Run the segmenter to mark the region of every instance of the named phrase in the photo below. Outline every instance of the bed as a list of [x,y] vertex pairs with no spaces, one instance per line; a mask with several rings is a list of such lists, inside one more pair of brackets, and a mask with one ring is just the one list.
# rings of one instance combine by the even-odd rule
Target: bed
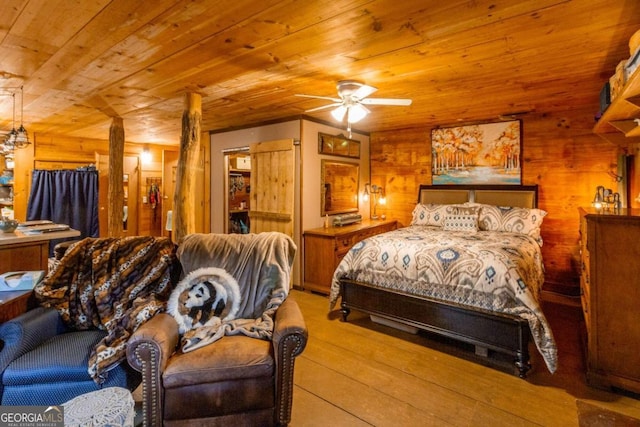
[[551,373],[555,371],[557,364],[557,351],[553,335],[539,304],[539,294],[545,276],[541,253],[542,239],[539,233],[545,212],[537,208],[537,186],[493,185],[462,186],[442,185],[421,185],[411,225],[366,239],[353,246],[340,263],[333,276],[330,298],[331,309],[341,298],[340,311],[345,322],[352,309],[367,313],[376,318],[427,331],[472,344],[479,355],[487,355],[490,350],[513,357],[517,374],[524,379],[530,368],[529,343],[532,339]]

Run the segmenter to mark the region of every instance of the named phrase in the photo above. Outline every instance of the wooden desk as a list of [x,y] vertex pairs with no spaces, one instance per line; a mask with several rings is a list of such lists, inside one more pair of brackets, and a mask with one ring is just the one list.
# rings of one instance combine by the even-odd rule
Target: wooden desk
[[52,232],[39,234],[25,234],[20,231],[16,231],[13,233],[0,233],[0,273],[12,271],[23,271],[42,270],[46,272],[48,267],[49,244],[51,240],[79,237],[81,233],[77,230],[69,229],[70,230]]

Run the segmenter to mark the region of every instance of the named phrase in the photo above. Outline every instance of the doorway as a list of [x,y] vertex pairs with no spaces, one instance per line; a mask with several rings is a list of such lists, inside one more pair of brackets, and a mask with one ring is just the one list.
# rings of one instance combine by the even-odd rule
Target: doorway
[[[138,212],[139,176],[139,160],[138,156],[124,156],[123,167],[123,179],[124,195],[123,228],[122,236],[137,236],[139,231],[138,221],[139,217]],[[99,186],[99,220],[100,236],[105,238],[108,234],[108,199],[109,177],[109,155],[98,155]]]
[[224,210],[224,216],[225,222],[224,227],[225,233],[236,233],[245,234],[251,232],[251,227],[249,215],[251,187],[251,161],[248,147],[232,150],[224,152],[224,187],[225,191]]

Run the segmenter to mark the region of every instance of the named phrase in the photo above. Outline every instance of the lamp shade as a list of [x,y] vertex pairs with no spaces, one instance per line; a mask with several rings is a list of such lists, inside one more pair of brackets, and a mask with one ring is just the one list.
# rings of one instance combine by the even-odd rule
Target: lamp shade
[[18,148],[24,148],[30,144],[30,143],[27,131],[23,125],[21,125],[17,131],[15,138],[15,147]]
[[348,107],[348,121],[351,123],[355,123],[361,120],[366,117],[369,111],[368,109],[360,104],[357,103]]
[[335,109],[331,111],[331,115],[338,121],[342,121],[344,117],[348,110],[347,106],[341,105]]

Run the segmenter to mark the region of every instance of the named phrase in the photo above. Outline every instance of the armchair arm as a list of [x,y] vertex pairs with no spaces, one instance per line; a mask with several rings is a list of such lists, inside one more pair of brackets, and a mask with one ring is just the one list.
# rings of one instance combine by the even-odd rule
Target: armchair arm
[[302,353],[307,343],[308,333],[306,325],[299,307],[290,294],[276,311],[273,338],[274,351],[276,364],[276,408],[277,412],[276,419],[278,425],[286,425],[290,422],[293,393],[293,378],[295,357]]
[[54,336],[64,332],[65,327],[59,314],[54,308],[49,308],[39,307],[28,311],[0,325],[0,339],[3,343],[0,355],[0,373],[12,361],[29,351],[35,348],[45,341]]
[[[0,349],[0,376],[12,361],[35,348],[45,341],[54,336],[64,332],[65,327],[61,318],[56,309],[52,308],[37,307],[22,314],[0,325]],[[0,383],[0,398],[2,395],[2,386]]]
[[145,427],[162,425],[163,401],[163,395],[162,374],[170,357],[174,352],[179,340],[178,326],[174,318],[166,313],[159,313],[140,326],[129,339],[127,343],[127,359],[130,365],[142,374],[143,416],[143,423]]

